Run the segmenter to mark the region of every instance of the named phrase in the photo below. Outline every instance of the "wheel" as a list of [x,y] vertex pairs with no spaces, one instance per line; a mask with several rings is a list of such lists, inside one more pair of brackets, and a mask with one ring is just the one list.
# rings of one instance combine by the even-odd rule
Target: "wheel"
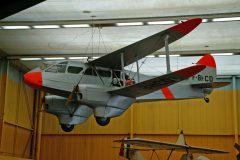
[[66,124],[61,124],[61,126],[62,130],[66,132],[70,132],[74,129],[74,125]]
[[101,126],[105,126],[109,124],[110,120],[110,118],[100,117],[95,117],[97,124],[99,124]]
[[207,98],[205,97],[204,99],[206,103],[209,103],[210,102],[209,98]]

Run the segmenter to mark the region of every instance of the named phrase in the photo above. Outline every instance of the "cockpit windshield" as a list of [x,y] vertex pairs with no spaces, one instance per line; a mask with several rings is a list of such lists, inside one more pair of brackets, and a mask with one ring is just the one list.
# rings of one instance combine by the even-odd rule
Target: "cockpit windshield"
[[59,63],[55,65],[53,65],[45,70],[45,72],[61,73],[65,73],[67,66],[68,62],[63,62]]

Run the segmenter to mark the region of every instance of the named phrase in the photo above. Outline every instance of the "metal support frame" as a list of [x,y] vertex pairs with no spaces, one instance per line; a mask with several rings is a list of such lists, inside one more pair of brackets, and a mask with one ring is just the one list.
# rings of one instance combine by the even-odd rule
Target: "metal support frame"
[[167,160],[169,160],[174,150],[175,149],[171,149],[171,151],[169,155],[168,156]]
[[139,83],[140,82],[139,69],[139,64],[137,59],[136,63],[137,69],[137,82]]
[[125,78],[124,65],[124,53],[121,53],[121,61],[122,75],[123,85],[125,88],[125,80],[126,82]]
[[[232,84],[233,100],[232,98],[233,104],[233,116],[234,132],[234,139],[235,143],[239,144],[237,143],[239,143],[239,139],[238,135],[239,137],[238,124],[238,119],[237,104],[237,93],[236,80],[236,76],[232,76]],[[238,152],[236,149],[236,154],[238,154]]]
[[165,45],[166,59],[167,73],[171,73],[170,66],[170,62],[169,49],[169,45],[168,41],[170,36],[168,35],[166,35],[165,38]]

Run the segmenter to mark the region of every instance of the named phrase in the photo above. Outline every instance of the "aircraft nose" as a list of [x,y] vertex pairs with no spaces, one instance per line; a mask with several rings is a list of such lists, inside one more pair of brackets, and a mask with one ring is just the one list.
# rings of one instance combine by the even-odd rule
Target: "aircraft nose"
[[29,72],[25,74],[24,75],[24,81],[25,83],[33,88],[38,88],[42,87],[42,73],[40,72]]

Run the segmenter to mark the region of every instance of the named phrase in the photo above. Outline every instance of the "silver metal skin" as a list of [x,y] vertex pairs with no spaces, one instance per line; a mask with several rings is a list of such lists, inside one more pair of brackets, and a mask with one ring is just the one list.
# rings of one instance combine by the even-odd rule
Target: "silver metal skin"
[[[159,90],[149,94],[135,98],[112,94],[109,93],[109,91],[118,89],[123,87],[119,86],[115,86],[112,82],[114,77],[113,72],[115,71],[107,68],[96,67],[96,71],[105,71],[110,73],[109,77],[98,77],[102,74],[87,75],[85,74],[87,69],[92,68],[86,64],[80,62],[72,61],[58,63],[47,68],[42,71],[42,75],[43,89],[55,95],[49,95],[45,97],[45,111],[52,114],[56,115],[58,117],[60,124],[70,124],[72,125],[84,123],[93,113],[95,117],[109,118],[116,117],[122,115],[134,102],[139,101],[143,101],[166,100],[161,90]],[[202,83],[202,81],[198,81],[192,77],[184,81],[174,84],[169,87],[176,99],[200,98],[204,97],[211,92],[206,93],[204,89],[196,88],[191,87],[191,84]],[[65,105],[67,100],[68,96],[73,89],[74,85],[80,80],[78,79],[82,79],[79,85],[81,96],[80,102],[73,98],[73,101],[67,106]],[[207,67],[202,71],[194,76],[196,77],[199,75],[203,76],[208,75],[215,77],[216,73],[215,69]],[[68,68],[72,66],[79,67],[83,68],[81,72],[77,74],[71,73],[68,72]],[[66,65],[64,71],[59,70],[55,73],[54,68],[59,65]],[[152,78],[152,77],[140,74],[139,74],[141,81],[145,81]],[[62,73],[58,72],[61,71]]]
[[[136,75],[139,82],[135,84],[135,77],[129,77],[129,71],[123,70],[126,66],[133,63],[165,46],[168,57],[169,58],[168,45],[173,42],[186,35],[201,23],[201,19],[197,18],[182,23],[148,37],[87,63],[75,61],[69,61],[59,62],[48,67],[42,70],[37,69],[29,72],[24,75],[24,81],[32,87],[36,87],[51,94],[45,97],[45,108],[46,112],[56,115],[58,118],[63,130],[68,132],[72,130],[75,124],[79,124],[84,123],[93,113],[98,124],[103,126],[108,124],[111,118],[122,115],[134,102],[138,101],[171,100],[182,99],[203,98],[212,92],[212,85],[216,77],[216,67],[214,59],[211,55],[204,56],[201,60],[201,62],[196,65],[179,70],[174,72],[170,72],[170,63],[168,68],[169,73],[156,77],[152,77],[133,72],[131,75]],[[171,63],[168,58],[166,62]],[[208,62],[210,59],[211,63]]]

